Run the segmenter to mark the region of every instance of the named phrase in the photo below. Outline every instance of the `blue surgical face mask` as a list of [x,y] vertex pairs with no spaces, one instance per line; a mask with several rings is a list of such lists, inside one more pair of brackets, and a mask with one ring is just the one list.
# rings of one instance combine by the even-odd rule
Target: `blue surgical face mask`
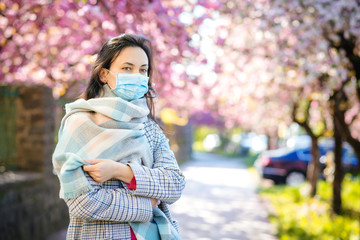
[[114,73],[109,70],[108,71],[116,76],[116,84],[115,88],[111,88],[111,86],[107,83],[112,91],[118,96],[123,99],[129,101],[138,99],[144,96],[148,91],[148,85],[149,77],[139,74],[116,73]]

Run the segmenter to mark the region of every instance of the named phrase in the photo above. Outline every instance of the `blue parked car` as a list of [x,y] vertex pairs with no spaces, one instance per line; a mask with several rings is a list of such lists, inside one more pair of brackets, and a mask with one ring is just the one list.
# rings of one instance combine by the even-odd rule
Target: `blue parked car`
[[[285,183],[291,185],[296,185],[302,182],[306,179],[307,167],[312,158],[311,150],[310,147],[305,147],[301,148],[286,148],[267,151],[263,152],[258,158],[254,164],[262,178],[273,180],[276,184],[280,184]],[[345,172],[359,171],[357,169],[358,161],[353,150],[349,145],[345,145],[343,149],[343,165]],[[324,157],[328,151],[332,151],[332,147],[328,145],[319,146],[320,155],[321,173],[325,166]],[[319,175],[323,178],[322,174]]]

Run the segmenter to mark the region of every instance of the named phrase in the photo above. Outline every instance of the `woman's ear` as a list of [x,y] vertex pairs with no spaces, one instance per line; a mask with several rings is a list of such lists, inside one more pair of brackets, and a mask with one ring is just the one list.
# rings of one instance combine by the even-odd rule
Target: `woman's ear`
[[100,80],[104,83],[108,82],[107,81],[107,75],[108,73],[103,67],[100,71],[99,76]]

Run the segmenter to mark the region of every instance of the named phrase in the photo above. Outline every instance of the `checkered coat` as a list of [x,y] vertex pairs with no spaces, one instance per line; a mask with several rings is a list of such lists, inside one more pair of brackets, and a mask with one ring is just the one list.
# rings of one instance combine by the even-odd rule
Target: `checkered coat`
[[185,179],[179,168],[173,153],[169,147],[169,141],[155,122],[149,119],[145,124],[145,134],[150,146],[150,150],[153,152],[154,164],[152,168],[141,166],[137,163],[131,163],[129,164],[133,171],[136,179],[136,190],[130,190],[124,182],[113,179],[101,184],[97,183],[85,172],[87,178],[93,188],[91,192],[72,199],[64,199],[69,208],[70,221],[67,233],[67,239],[87,239],[92,240],[103,239],[130,240],[131,236],[129,222],[149,222],[153,215],[150,197],[161,201],[159,207],[165,214],[174,227],[178,230],[177,222],[172,219],[168,206],[179,199],[185,186]]

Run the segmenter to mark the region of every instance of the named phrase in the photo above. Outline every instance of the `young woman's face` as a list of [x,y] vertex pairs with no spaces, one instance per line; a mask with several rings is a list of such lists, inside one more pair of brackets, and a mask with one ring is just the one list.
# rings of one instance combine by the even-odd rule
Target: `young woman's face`
[[111,65],[109,69],[112,73],[103,68],[100,73],[100,77],[101,81],[105,82],[107,81],[111,88],[116,88],[116,77],[113,73],[121,73],[134,74],[138,73],[143,75],[148,76],[148,58],[144,50],[139,47],[125,47],[116,58]]

